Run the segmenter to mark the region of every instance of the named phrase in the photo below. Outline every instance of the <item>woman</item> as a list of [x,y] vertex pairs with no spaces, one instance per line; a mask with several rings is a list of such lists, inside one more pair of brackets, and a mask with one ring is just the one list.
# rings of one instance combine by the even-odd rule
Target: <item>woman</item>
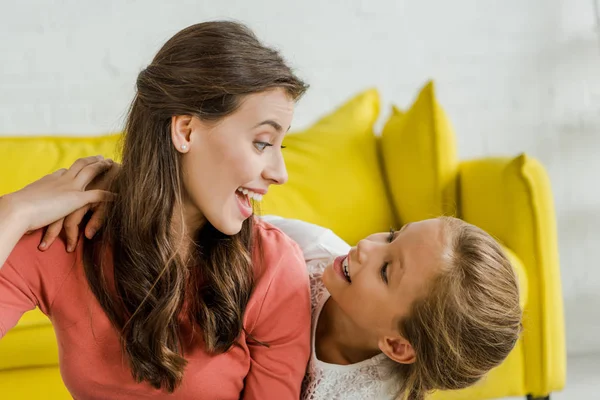
[[[24,312],[37,306],[51,318],[59,344],[61,375],[72,396],[79,399],[137,399],[142,398],[297,399],[310,351],[310,302],[309,285],[301,251],[288,237],[269,224],[252,219],[251,199],[259,199],[271,184],[282,184],[288,179],[279,147],[292,119],[294,104],[308,87],[287,67],[278,53],[262,45],[246,27],[232,22],[210,22],[190,26],[173,36],[137,78],[137,91],[126,122],[121,168],[110,188],[112,195],[102,191],[83,191],[95,175],[110,164],[95,158],[80,159],[68,170],[58,171],[0,200],[0,337],[13,327]],[[44,252],[36,251],[42,235],[39,230],[22,238],[23,233],[37,229],[91,203],[111,200],[103,229],[90,240],[81,239],[71,253],[56,245]]]

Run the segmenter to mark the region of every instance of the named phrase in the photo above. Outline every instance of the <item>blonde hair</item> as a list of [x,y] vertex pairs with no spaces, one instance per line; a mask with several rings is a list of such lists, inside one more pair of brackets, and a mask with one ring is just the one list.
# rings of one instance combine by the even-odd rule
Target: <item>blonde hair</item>
[[481,229],[456,218],[442,217],[447,240],[447,251],[443,256],[444,261],[440,272],[431,285],[426,296],[414,302],[408,317],[399,322],[399,331],[415,349],[416,361],[411,364],[391,363],[391,372],[398,383],[398,397],[410,400],[422,400],[431,390],[451,390],[465,388],[475,383],[494,367],[500,364],[513,349],[520,335],[521,329],[522,311],[519,304],[519,294],[517,277],[513,268],[499,244],[488,234]]

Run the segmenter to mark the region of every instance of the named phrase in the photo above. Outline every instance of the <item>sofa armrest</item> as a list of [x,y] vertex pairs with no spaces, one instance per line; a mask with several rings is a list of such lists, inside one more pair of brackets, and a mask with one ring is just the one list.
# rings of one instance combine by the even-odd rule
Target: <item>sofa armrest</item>
[[523,333],[526,389],[533,395],[545,395],[564,387],[566,371],[563,302],[559,266],[556,218],[549,179],[543,166],[534,159],[525,155],[514,158],[485,158],[463,162],[459,168],[459,199],[460,215],[464,220],[480,227],[494,236],[504,245],[515,253],[523,263],[528,279],[528,302],[524,312],[524,329]]

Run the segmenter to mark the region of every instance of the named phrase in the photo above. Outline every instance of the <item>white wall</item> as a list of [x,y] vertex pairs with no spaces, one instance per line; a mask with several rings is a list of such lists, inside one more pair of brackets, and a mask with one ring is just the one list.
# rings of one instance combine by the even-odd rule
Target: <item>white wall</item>
[[374,85],[379,88],[385,101],[384,118],[392,101],[403,107],[409,105],[421,85],[430,77],[436,79],[439,96],[456,128],[460,158],[527,151],[546,165],[552,181],[558,218],[569,352],[600,351],[600,184],[600,160],[594,156],[600,149],[600,27],[595,25],[593,0],[412,0],[262,1],[226,0],[163,1],[155,0],[50,1],[46,0],[14,1],[0,0],[0,135],[51,134],[95,134],[118,130],[132,95],[135,77],[167,38],[189,24],[213,18],[235,18],[247,22],[264,40],[278,47],[313,87],[297,108],[296,127],[304,126],[360,90]]

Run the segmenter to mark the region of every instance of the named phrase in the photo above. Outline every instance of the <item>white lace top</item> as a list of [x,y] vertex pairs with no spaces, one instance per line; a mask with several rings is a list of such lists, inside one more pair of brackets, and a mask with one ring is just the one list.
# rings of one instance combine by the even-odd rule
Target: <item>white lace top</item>
[[330,296],[321,279],[324,269],[333,259],[339,255],[347,254],[351,247],[330,230],[316,225],[301,221],[272,216],[264,216],[264,220],[278,227],[300,245],[304,255],[310,277],[312,314],[312,354],[303,383],[301,400],[340,400],[395,399],[390,390],[392,386],[385,379],[384,361],[388,358],[382,353],[372,358],[359,363],[348,365],[329,364],[318,359],[315,350],[315,335],[318,319],[324,305]]

